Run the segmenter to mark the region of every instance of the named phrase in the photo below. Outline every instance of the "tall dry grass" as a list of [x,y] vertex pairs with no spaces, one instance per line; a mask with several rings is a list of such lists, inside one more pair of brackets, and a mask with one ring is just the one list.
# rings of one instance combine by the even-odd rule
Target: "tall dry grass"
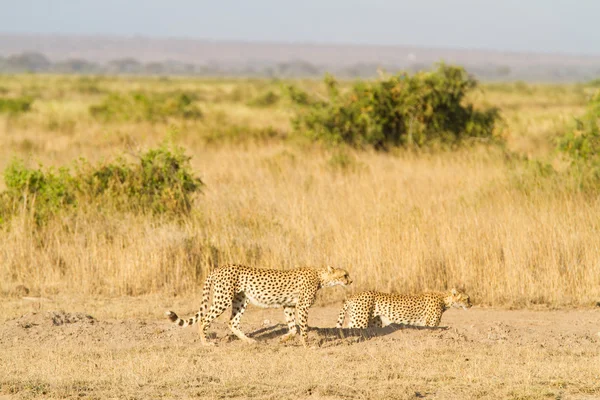
[[542,303],[557,305],[590,304],[600,297],[599,235],[597,217],[600,205],[586,198],[565,194],[526,193],[512,188],[494,157],[464,153],[435,155],[424,158],[362,154],[356,155],[357,171],[342,173],[329,165],[326,153],[307,153],[275,145],[251,149],[216,149],[197,155],[195,164],[208,185],[205,194],[197,200],[194,215],[181,222],[142,216],[104,215],[88,211],[68,219],[55,221],[45,228],[34,228],[26,214],[12,221],[0,246],[2,258],[2,289],[7,292],[16,282],[45,291],[79,291],[98,294],[133,295],[163,290],[174,291],[196,290],[209,269],[221,263],[238,262],[262,267],[283,268],[304,265],[320,266],[329,263],[348,268],[355,279],[354,290],[369,289],[407,291],[463,286],[477,302],[498,305],[524,305]]
[[[554,306],[594,304],[600,298],[599,223],[600,203],[583,195],[549,190],[521,190],[511,181],[515,173],[500,151],[486,148],[433,154],[349,152],[338,154],[329,150],[270,140],[232,144],[203,140],[215,126],[229,123],[286,128],[289,112],[282,106],[254,112],[240,97],[222,104],[202,103],[207,117],[196,124],[175,124],[179,133],[171,139],[186,148],[194,167],[206,184],[205,193],[197,198],[192,216],[179,221],[140,215],[108,214],[82,207],[77,213],[56,219],[40,229],[33,224],[31,216],[24,212],[0,230],[0,289],[7,295],[20,283],[41,294],[78,293],[118,296],[158,292],[195,292],[209,270],[220,264],[232,262],[272,268],[334,264],[348,269],[355,280],[352,291],[368,289],[409,292],[458,286],[468,291],[476,303],[517,307],[540,303]],[[77,156],[99,159],[136,146],[147,147],[159,142],[173,123],[103,125],[90,119],[80,104],[92,104],[100,95],[92,94],[70,109],[60,97],[38,101],[36,113],[0,124],[0,140],[4,145],[2,166],[7,165],[9,156],[20,155],[55,166]],[[520,139],[508,143],[518,148],[525,146],[536,152],[536,139],[526,141],[528,127],[548,113],[538,102],[554,92],[537,92],[533,108],[527,108],[527,96],[494,92],[485,101],[519,102],[514,108],[506,106],[507,136]],[[206,86],[215,93],[230,93],[239,85],[255,85],[247,82],[217,83],[182,81],[176,84],[194,89]],[[75,120],[73,132],[48,124],[51,106],[63,120]],[[551,136],[561,125],[557,119],[548,129],[544,124],[537,134]],[[579,93],[575,87],[563,106],[575,108]],[[334,301],[341,294],[322,293],[322,301]],[[33,146],[23,146],[20,137],[27,137]],[[152,82],[159,91],[161,82]]]

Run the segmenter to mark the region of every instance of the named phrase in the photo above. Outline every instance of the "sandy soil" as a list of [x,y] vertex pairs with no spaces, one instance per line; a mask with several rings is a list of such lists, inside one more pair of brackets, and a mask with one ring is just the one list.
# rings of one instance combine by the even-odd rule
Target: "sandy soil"
[[[174,327],[159,315],[164,309],[155,308],[153,301],[135,299],[89,300],[74,303],[48,302],[43,304],[20,299],[2,300],[0,332],[0,399],[21,398],[429,398],[600,399],[600,309],[576,310],[499,310],[474,307],[467,311],[453,309],[445,313],[440,328],[430,329],[393,326],[366,331],[334,330],[339,304],[312,308],[309,320],[311,349],[304,349],[298,341],[279,344],[279,338],[286,330],[282,310],[249,308],[242,319],[242,329],[260,343],[247,346],[229,334],[224,315],[210,329],[217,346],[208,348],[200,345],[196,329]],[[182,298],[173,310],[182,314],[193,311]],[[62,311],[61,305],[71,305],[71,311]]]

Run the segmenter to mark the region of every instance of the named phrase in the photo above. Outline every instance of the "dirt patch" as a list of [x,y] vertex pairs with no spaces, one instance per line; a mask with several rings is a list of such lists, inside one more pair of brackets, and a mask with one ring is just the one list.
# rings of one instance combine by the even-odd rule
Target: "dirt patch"
[[452,310],[446,313],[439,328],[421,328],[396,325],[365,330],[332,328],[337,318],[338,307],[314,307],[309,314],[309,349],[303,348],[298,340],[280,345],[280,338],[287,330],[282,310],[250,308],[242,317],[242,330],[259,342],[253,345],[244,344],[228,332],[227,316],[220,317],[211,327],[209,336],[218,346],[201,347],[196,329],[173,326],[156,308],[156,318],[96,318],[85,312],[48,311],[27,313],[0,323],[0,394],[18,398],[112,397],[237,398],[407,398],[475,398],[588,399],[600,397],[600,335],[600,310],[512,311],[475,308],[468,311]]
[[46,326],[50,325],[55,326],[60,326],[66,324],[93,324],[97,322],[94,317],[83,313],[70,313],[63,311],[50,311],[50,312],[26,314],[19,318],[15,321],[17,326],[26,329],[28,329],[34,326]]

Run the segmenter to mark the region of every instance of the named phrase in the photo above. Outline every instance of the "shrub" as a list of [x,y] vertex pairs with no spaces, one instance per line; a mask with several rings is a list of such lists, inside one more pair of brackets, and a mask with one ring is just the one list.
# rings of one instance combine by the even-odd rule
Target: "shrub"
[[89,110],[91,115],[98,119],[105,121],[147,121],[152,122],[165,121],[169,118],[194,119],[198,119],[202,117],[202,111],[193,103],[194,99],[190,94],[179,92],[163,94],[134,92],[136,93],[119,94],[115,93],[109,94],[101,104],[91,106]]
[[6,169],[4,173],[7,190],[0,194],[0,222],[8,220],[12,214],[24,208],[32,213],[37,223],[41,224],[58,213],[71,211],[85,203],[100,209],[109,208],[119,211],[128,211],[141,213],[150,212],[156,214],[185,214],[190,211],[193,195],[201,190],[203,182],[192,173],[189,163],[190,158],[179,148],[172,149],[163,146],[143,153],[139,158],[139,163],[129,163],[122,156],[113,162],[93,166],[83,159],[72,171],[65,167],[58,169],[28,168],[19,160],[13,161]]
[[152,149],[141,155],[139,164],[129,164],[121,157],[114,162],[101,166],[84,168],[81,177],[86,193],[93,198],[103,197],[112,202],[118,209],[125,210],[137,209],[143,211],[149,210],[155,213],[188,213],[191,208],[191,195],[200,190],[203,184],[201,180],[192,174],[189,164],[190,157],[185,156],[181,149],[176,149],[172,151],[165,147],[161,147],[157,149]]
[[336,143],[347,143],[355,147],[372,146],[378,149],[386,149],[392,146],[425,146],[435,142],[453,144],[460,143],[467,139],[477,138],[487,140],[494,139],[494,127],[499,118],[499,111],[494,107],[482,111],[476,110],[472,104],[465,104],[465,97],[469,92],[477,87],[477,82],[463,68],[440,64],[435,72],[421,72],[411,75],[403,73],[373,82],[356,82],[348,93],[341,94],[335,79],[326,75],[325,82],[328,89],[328,101],[311,101],[295,89],[290,92],[295,103],[308,105],[299,111],[292,121],[296,129],[306,133],[313,139]]
[[[57,171],[51,168],[43,172],[41,165],[38,169],[27,168],[21,160],[15,160],[5,169],[4,176],[7,189],[2,195],[1,201],[5,204],[0,209],[6,213],[8,209],[16,211],[16,207],[34,210],[34,215],[37,222],[42,222],[50,215],[56,214],[60,209],[69,208],[76,204],[75,191],[77,183],[66,168],[61,168]],[[9,215],[0,216],[0,221],[8,219]]]
[[20,97],[18,98],[0,98],[0,113],[5,113],[9,114],[14,115],[26,112],[31,110],[31,106],[33,99],[29,97]]
[[588,103],[586,113],[580,118],[576,118],[574,124],[568,132],[559,139],[558,144],[558,149],[570,162],[570,168],[569,172],[576,175],[581,189],[594,188],[600,187],[600,90],[595,93]]

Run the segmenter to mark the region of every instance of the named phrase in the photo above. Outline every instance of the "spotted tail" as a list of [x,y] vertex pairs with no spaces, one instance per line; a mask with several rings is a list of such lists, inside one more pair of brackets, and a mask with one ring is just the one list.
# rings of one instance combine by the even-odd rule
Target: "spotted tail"
[[177,314],[172,311],[167,311],[166,314],[169,319],[175,324],[182,327],[186,327],[194,324],[201,320],[206,314],[208,307],[212,282],[212,274],[209,274],[205,281],[203,289],[203,295],[202,304],[199,311],[192,317],[185,319],[180,318]]
[[350,303],[349,301],[345,301],[339,315],[336,327],[341,329],[345,318],[346,313]]

